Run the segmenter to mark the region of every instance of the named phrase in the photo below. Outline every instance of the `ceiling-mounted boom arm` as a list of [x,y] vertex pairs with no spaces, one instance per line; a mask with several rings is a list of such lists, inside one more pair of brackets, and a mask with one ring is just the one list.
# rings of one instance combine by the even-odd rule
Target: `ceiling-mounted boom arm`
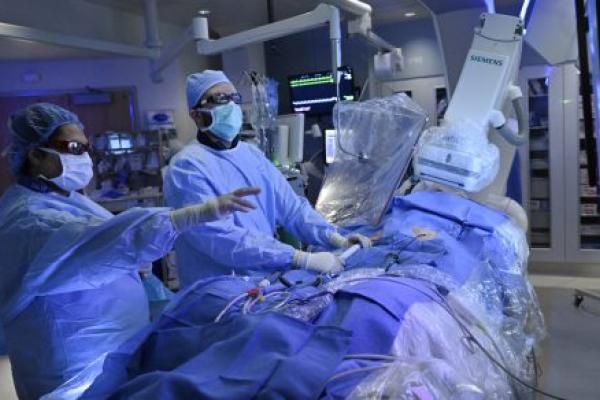
[[[279,38],[292,34],[316,28],[328,24],[331,43],[332,71],[337,71],[341,64],[341,35],[339,10],[332,6],[321,4],[312,11],[296,16],[245,31],[215,40],[209,39],[208,18],[205,14],[195,17],[193,23],[193,35],[196,42],[197,53],[204,55],[215,55],[232,49]],[[334,78],[337,83],[337,74],[333,74]]]
[[158,29],[159,22],[157,4],[159,0],[144,0],[144,17],[146,38],[145,43],[146,47],[129,45],[101,40],[83,38],[0,22],[0,37],[5,37],[21,39],[67,47],[85,49],[151,59],[151,76],[154,81],[160,81],[162,72],[183,50],[191,41],[196,41],[197,53],[204,55],[211,55],[255,43],[260,43],[329,24],[329,34],[332,45],[332,70],[336,71],[341,64],[341,42],[340,9],[358,17],[350,22],[349,33],[362,35],[379,50],[400,51],[372,32],[370,15],[372,11],[371,6],[358,0],[322,0],[325,4],[321,4],[311,11],[303,14],[214,40],[210,39],[207,15],[200,15],[194,18],[193,22],[178,39],[164,47],[160,40]]
[[336,20],[335,13],[338,11],[333,7],[325,5],[320,5],[312,11],[296,16],[224,37],[220,39],[213,40],[209,38],[208,29],[208,19],[207,15],[200,15],[194,18],[193,25],[194,38],[196,41],[196,47],[199,54],[206,55],[215,55],[232,49],[246,46],[251,44],[263,42],[323,26],[327,23],[331,25],[335,24]]
[[329,28],[329,34],[332,46],[332,71],[337,70],[341,64],[341,42],[340,9],[358,17],[358,18],[349,22],[349,33],[354,34],[359,34],[365,37],[367,41],[379,50],[400,53],[400,49],[390,44],[375,34],[372,30],[370,17],[372,10],[371,6],[358,0],[323,0],[325,4],[321,4],[311,11],[303,14],[214,40],[209,38],[208,14],[201,14],[195,17],[192,25],[179,40],[167,47],[153,64],[153,76],[158,78],[160,73],[178,54],[190,40],[195,40],[197,52],[203,55],[215,55],[236,48],[267,41],[319,27],[328,24]]

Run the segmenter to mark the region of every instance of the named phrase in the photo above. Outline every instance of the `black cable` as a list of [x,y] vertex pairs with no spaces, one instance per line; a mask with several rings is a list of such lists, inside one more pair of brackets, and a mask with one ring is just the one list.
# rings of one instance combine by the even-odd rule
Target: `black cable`
[[506,374],[511,378],[522,385],[537,393],[552,399],[561,400],[568,400],[565,398],[561,397],[551,394],[540,389],[539,388],[529,384],[518,377],[511,372],[503,365],[492,356],[477,339],[472,336],[467,339],[475,343],[490,360]]
[[290,288],[295,285],[294,284],[289,280],[282,274],[278,277],[278,279],[282,284],[288,288]]
[[[399,264],[400,258],[396,253],[388,253],[390,254],[386,255],[386,259],[393,255],[393,259],[391,259],[388,263],[385,268],[385,272],[387,273],[394,265]],[[409,240],[407,244],[397,251],[398,254],[404,251],[413,244],[417,240],[423,236],[425,236],[422,234],[418,234]]]

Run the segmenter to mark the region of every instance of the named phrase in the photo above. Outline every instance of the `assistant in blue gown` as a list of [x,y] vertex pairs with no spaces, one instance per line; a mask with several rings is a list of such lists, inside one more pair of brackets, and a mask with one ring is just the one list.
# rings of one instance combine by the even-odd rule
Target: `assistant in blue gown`
[[[176,224],[173,210],[166,208],[134,208],[115,216],[76,190],[87,185],[93,173],[82,125],[75,114],[53,104],[39,103],[18,111],[8,121],[11,132],[10,163],[13,173],[19,180],[0,197],[0,252],[1,256],[0,299],[0,315],[17,393],[20,399],[37,399],[75,376],[89,365],[101,363],[107,353],[114,350],[150,322],[147,297],[138,273],[140,267],[162,257],[171,249],[183,225]],[[180,224],[189,222],[185,218],[197,219],[196,206],[178,212]]]
[[115,217],[86,197],[74,192],[67,197],[58,194],[39,192],[17,183],[3,195],[0,202],[0,252],[3,256],[2,275],[0,282],[0,310],[17,393],[23,399],[37,398],[69,379],[90,363],[114,349],[148,323],[149,315],[147,298],[138,273],[140,266],[162,257],[171,249],[177,234],[170,220],[168,209],[133,209]]

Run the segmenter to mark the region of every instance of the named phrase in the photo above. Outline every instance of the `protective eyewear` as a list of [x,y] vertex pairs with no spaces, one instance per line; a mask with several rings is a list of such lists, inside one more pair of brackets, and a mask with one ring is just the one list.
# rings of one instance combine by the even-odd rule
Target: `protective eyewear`
[[90,145],[81,143],[76,141],[52,141],[48,143],[48,147],[56,150],[62,153],[66,153],[76,155],[81,155],[87,152],[90,152],[91,148]]
[[200,101],[198,105],[203,106],[207,104],[222,105],[226,104],[232,101],[237,104],[241,104],[242,100],[241,94],[237,92],[233,93],[215,93]]

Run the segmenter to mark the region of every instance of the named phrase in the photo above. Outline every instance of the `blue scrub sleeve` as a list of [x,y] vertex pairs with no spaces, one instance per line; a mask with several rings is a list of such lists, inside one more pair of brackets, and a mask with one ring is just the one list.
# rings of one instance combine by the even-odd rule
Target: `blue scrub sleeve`
[[313,245],[317,245],[325,247],[331,247],[329,238],[332,233],[337,232],[337,228],[333,225],[327,222],[310,204],[307,199],[297,195],[285,178],[268,160],[266,163],[273,178],[276,191],[277,223],[285,228],[289,232],[305,243]]
[[[133,208],[109,219],[92,226],[82,226],[82,231],[79,236],[76,232],[77,228],[66,230],[67,237],[74,236],[70,246],[65,255],[70,259],[76,260],[80,257],[79,261],[88,260],[90,266],[101,266],[107,268],[129,269],[136,272],[141,265],[150,263],[166,255],[172,248],[178,234],[171,221],[169,208]],[[48,248],[53,248],[50,241]],[[53,235],[57,239],[61,235]]]
[[98,219],[94,221],[73,219],[70,223],[66,223],[54,233],[32,261],[30,268],[24,278],[20,296],[14,300],[11,307],[13,317],[26,307],[34,297],[92,289],[111,283],[122,274],[136,272],[141,265],[149,263],[165,255],[173,246],[178,234],[172,224],[170,217],[170,209],[164,208],[143,209],[135,208],[106,220]]
[[[119,238],[115,238],[113,242],[113,252],[119,249],[123,252],[115,258],[123,257],[125,262],[130,262],[137,266],[135,270],[141,265],[150,263],[166,255],[173,247],[175,240],[179,235],[172,222],[170,214],[171,208],[159,207],[161,208],[134,208],[118,215],[111,219],[115,230],[121,233]],[[104,246],[107,250],[110,244]],[[113,260],[116,255],[112,254]],[[97,240],[102,241],[99,237]]]
[[[199,252],[219,261],[220,263],[234,267],[238,270],[278,270],[282,268],[289,268],[292,264],[295,248],[279,241],[270,235],[240,227],[235,224],[235,213],[220,220],[206,223],[199,227],[183,233],[180,240],[183,240]],[[168,198],[170,205],[176,208],[202,203],[218,195],[204,176],[188,171],[184,172],[190,176],[186,181],[187,188],[176,187],[176,192]],[[261,212],[257,209],[250,212]],[[172,180],[169,184],[173,184]]]

